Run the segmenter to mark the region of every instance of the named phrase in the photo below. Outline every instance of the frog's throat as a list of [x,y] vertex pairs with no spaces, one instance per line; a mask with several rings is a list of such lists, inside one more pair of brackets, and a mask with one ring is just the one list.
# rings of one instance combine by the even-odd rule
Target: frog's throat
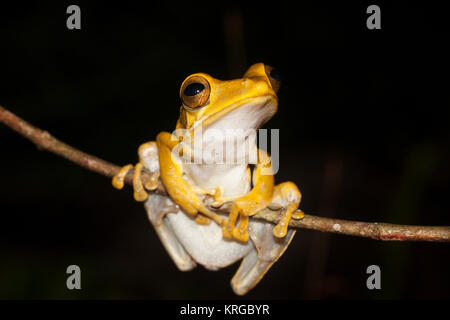
[[[246,120],[249,122],[253,121],[255,127],[253,129],[258,129],[274,116],[278,108],[278,100],[276,96],[272,95],[264,95],[266,96],[253,97],[240,100],[224,108],[219,111],[209,115],[206,115],[196,121],[189,131],[194,131],[199,126],[205,129],[213,125],[217,122],[229,115],[234,111],[237,111],[245,107],[249,107],[256,111],[256,118]],[[255,117],[255,113],[249,113],[248,116]],[[244,115],[239,115],[241,121]],[[244,129],[250,129],[252,128],[241,128]]]

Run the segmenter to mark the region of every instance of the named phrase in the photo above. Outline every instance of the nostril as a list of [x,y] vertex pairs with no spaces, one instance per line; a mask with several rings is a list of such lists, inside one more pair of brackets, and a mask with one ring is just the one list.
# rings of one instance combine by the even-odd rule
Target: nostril
[[267,81],[264,79],[265,80],[258,81],[258,88],[260,92],[268,93],[268,92],[270,88],[270,87]]
[[246,78],[242,79],[242,85],[251,90],[259,93],[265,95],[269,94],[271,87],[269,83],[265,77],[253,77],[251,78]]

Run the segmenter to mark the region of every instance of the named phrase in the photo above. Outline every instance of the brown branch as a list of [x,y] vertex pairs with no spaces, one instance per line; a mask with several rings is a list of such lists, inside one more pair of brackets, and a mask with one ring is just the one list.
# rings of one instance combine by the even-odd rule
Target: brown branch
[[[352,221],[346,220],[327,218],[305,214],[305,217],[301,220],[291,220],[289,226],[296,228],[303,228],[325,232],[330,232],[374,239],[386,241],[422,241],[445,242],[450,242],[450,226],[422,226],[400,225],[385,223]],[[279,221],[279,214],[273,212],[265,208],[254,217],[275,223]]]
[[[314,216],[305,214],[305,217],[301,220],[291,220],[289,226],[295,228],[302,228],[369,238],[386,241],[419,241],[450,242],[450,226],[421,226],[399,225],[384,223],[375,223],[351,221]],[[89,170],[99,173],[108,177],[112,177],[119,171],[120,167],[78,150],[60,141],[52,136],[47,132],[37,128],[0,106],[0,121],[34,143],[40,149],[48,151],[65,158]],[[273,211],[269,209],[264,209],[252,218],[261,219],[269,222],[276,223],[280,220],[280,215],[277,211]],[[125,181],[131,185],[133,172],[130,172],[127,176]],[[158,189],[158,192],[165,192],[164,188],[161,184]],[[147,174],[144,170],[143,175]]]

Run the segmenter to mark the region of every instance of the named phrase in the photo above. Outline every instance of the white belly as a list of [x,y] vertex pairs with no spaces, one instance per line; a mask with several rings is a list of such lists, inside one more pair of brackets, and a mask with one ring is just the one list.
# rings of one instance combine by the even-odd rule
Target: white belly
[[168,213],[167,218],[181,244],[193,259],[198,263],[209,269],[214,270],[227,266],[237,261],[246,255],[253,249],[253,243],[250,241],[244,243],[233,240],[223,239],[221,227],[213,222],[206,226],[197,224],[192,218],[188,217],[185,213],[181,211],[175,214],[173,213]]
[[250,178],[247,174],[247,164],[237,165],[228,165],[224,164],[216,165],[206,165],[184,164],[184,168],[187,175],[192,180],[194,184],[206,190],[211,190],[217,186],[221,187],[226,197],[242,195],[250,191]]

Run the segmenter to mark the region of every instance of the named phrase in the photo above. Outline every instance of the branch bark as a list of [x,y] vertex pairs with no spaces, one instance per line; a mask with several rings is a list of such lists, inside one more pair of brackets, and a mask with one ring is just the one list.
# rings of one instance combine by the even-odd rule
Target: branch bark
[[[305,214],[305,217],[301,220],[295,220],[291,219],[289,226],[295,228],[303,228],[325,232],[329,232],[369,238],[386,241],[417,241],[450,242],[450,226],[422,226],[398,225],[386,223],[350,221],[346,220],[327,218]],[[0,106],[0,122],[4,124],[34,143],[39,149],[51,152],[77,164],[87,169],[111,178],[119,171],[120,167],[76,149],[60,141],[45,131],[35,127],[6,109]],[[273,223],[277,223],[281,217],[280,213],[268,209],[264,209],[251,218],[263,220]],[[131,171],[126,175],[125,182],[128,184],[132,184],[133,172]],[[160,184],[156,192],[165,193],[164,185]],[[143,175],[147,174],[144,169]]]

